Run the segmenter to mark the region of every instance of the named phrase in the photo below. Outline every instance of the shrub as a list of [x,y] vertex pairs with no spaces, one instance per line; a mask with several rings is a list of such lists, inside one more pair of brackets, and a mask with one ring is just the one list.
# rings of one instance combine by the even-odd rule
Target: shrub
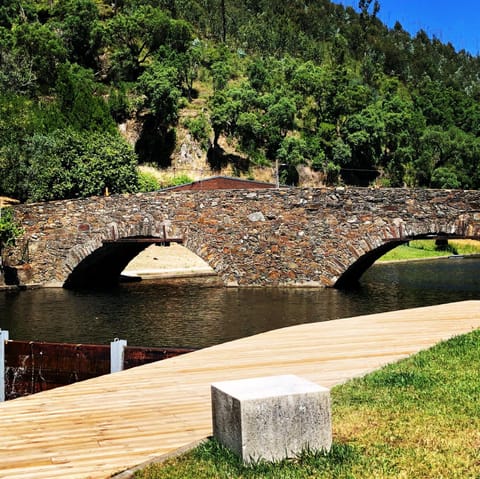
[[[15,244],[16,238],[20,236],[23,232],[23,231],[14,220],[13,210],[10,208],[0,208],[0,258],[2,252],[5,247],[10,246]],[[1,267],[1,260],[0,265]]]
[[190,132],[195,140],[200,144],[203,150],[207,151],[210,146],[210,137],[211,129],[210,125],[206,117],[203,113],[195,118],[189,118],[185,119],[184,123],[186,127]]
[[161,187],[158,180],[153,174],[148,172],[138,171],[138,192],[149,192],[157,190]]
[[189,175],[184,174],[180,174],[169,179],[164,183],[164,187],[168,187],[181,185],[191,183],[193,182],[193,179],[188,176]]
[[25,199],[31,201],[43,201],[99,195],[103,194],[107,188],[112,193],[132,192],[137,190],[138,176],[136,170],[136,157],[131,147],[118,135],[112,135],[92,132],[83,134],[72,130],[65,130],[46,135],[36,134],[29,138],[25,148],[25,159],[26,182]]

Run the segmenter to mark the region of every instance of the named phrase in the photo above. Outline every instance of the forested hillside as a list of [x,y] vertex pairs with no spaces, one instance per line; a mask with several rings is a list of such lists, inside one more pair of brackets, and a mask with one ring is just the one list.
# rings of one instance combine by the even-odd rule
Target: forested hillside
[[[156,187],[155,181],[138,173],[137,164],[149,164],[164,168],[170,166],[179,128],[188,129],[215,170],[233,161],[236,171],[254,178],[255,168],[263,165],[273,170],[278,163],[282,183],[296,184],[300,167],[312,171],[318,184],[344,184],[479,189],[480,127],[480,59],[420,32],[414,38],[398,23],[390,30],[376,18],[382,1],[360,0],[358,11],[322,0],[114,0],[11,0],[0,3],[0,193],[26,201],[79,197],[98,194],[144,190]],[[134,122],[139,134],[129,143],[118,126]]]

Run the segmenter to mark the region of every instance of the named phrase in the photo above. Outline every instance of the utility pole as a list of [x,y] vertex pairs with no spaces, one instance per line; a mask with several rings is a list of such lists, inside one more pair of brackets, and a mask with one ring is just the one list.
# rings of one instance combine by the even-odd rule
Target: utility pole
[[226,43],[226,38],[227,34],[226,29],[227,31],[226,21],[226,17],[225,0],[221,0],[221,6],[222,26],[222,39],[223,43]]
[[279,174],[279,165],[278,158],[276,158],[275,161],[275,185],[277,189],[278,189],[280,185]]

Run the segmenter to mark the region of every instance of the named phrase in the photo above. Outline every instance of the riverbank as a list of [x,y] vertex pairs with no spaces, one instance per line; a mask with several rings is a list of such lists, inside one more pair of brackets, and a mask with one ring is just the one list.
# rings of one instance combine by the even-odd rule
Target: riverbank
[[454,240],[449,240],[444,249],[437,248],[434,240],[413,240],[406,244],[398,246],[381,257],[378,261],[382,263],[396,261],[426,260],[430,259],[453,258],[460,258],[466,256],[480,256],[480,241],[468,239],[456,239]]
[[450,255],[430,256],[426,256],[418,258],[390,259],[380,259],[375,263],[383,265],[385,264],[400,263],[409,263],[422,262],[436,260],[445,260],[460,261],[464,259],[473,259],[480,258],[480,254],[467,254],[463,255]]
[[186,248],[173,242],[170,247],[163,247],[152,245],[147,248],[131,261],[122,274],[123,276],[145,280],[152,279],[177,278],[183,278],[205,276],[214,276],[215,272],[205,261]]

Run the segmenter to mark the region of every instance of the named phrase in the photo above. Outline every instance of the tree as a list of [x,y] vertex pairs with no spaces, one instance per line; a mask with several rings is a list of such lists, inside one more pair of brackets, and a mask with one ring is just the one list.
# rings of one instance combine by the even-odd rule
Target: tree
[[212,77],[213,86],[214,92],[225,89],[227,85],[231,75],[231,68],[227,61],[218,61],[211,64],[210,70]]
[[21,20],[26,21],[34,21],[36,18],[36,10],[39,6],[32,0],[26,0],[21,2],[5,1],[0,4],[0,27],[10,29]]
[[65,119],[67,124],[77,130],[102,131],[109,133],[115,133],[116,127],[110,114],[108,104],[103,98],[98,90],[100,86],[94,80],[93,72],[75,64],[65,63],[59,69],[59,73],[55,88],[57,95],[57,101],[62,115]]
[[235,126],[234,134],[238,137],[243,150],[251,155],[256,156],[259,152],[261,156],[265,156],[269,161],[273,161],[282,142],[289,130],[293,129],[296,107],[294,101],[282,92],[279,91],[272,94],[267,94],[253,98],[247,93],[252,91],[247,87],[246,92],[239,106],[240,110]]
[[288,132],[294,128],[294,124],[296,108],[295,102],[286,95],[280,94],[268,107],[264,118],[265,142],[266,152],[267,158],[272,159],[274,158],[282,142],[285,138]]
[[402,186],[408,182],[406,177],[407,165],[412,165],[416,158],[420,143],[420,138],[425,128],[425,120],[420,111],[416,110],[412,101],[407,94],[401,92],[400,83],[394,79],[383,84],[384,96],[381,106],[382,115],[385,127],[384,151],[381,164],[387,177],[388,184],[395,187]]
[[283,184],[296,185],[298,182],[298,175],[297,166],[307,163],[307,159],[308,151],[306,143],[303,139],[295,137],[285,137],[278,148],[276,155],[277,167],[280,172],[280,176]]
[[412,40],[408,32],[404,30],[401,24],[397,21],[392,29],[379,45],[384,57],[384,73],[390,76],[395,75],[405,81],[411,79],[411,66],[410,68],[412,45]]
[[56,3],[54,9],[54,13],[56,20],[52,23],[58,30],[68,52],[69,60],[73,62],[88,68],[96,69],[98,64],[98,57],[103,43],[102,32],[100,25],[100,19],[99,10],[94,0],[68,0]]
[[360,15],[361,22],[362,21],[366,23],[370,17],[371,17],[375,18],[379,12],[380,10],[380,4],[378,0],[374,0],[373,10],[371,14],[369,14],[369,10],[372,2],[372,0],[359,0],[359,2],[358,6],[361,12]]
[[181,96],[180,86],[178,80],[178,72],[175,68],[156,61],[141,75],[137,84],[137,90],[142,96],[143,121],[141,134],[136,144],[135,148],[141,162],[154,162],[162,166],[169,166],[171,161],[171,155],[174,148],[176,139],[174,126],[176,125],[178,118],[179,100]]
[[455,127],[445,130],[439,127],[426,127],[421,138],[419,155],[416,161],[417,181],[420,186],[424,186],[447,187],[462,187],[466,189],[479,187],[479,179],[478,166],[480,159],[480,143],[478,138]]
[[220,0],[220,7],[222,22],[222,39],[223,43],[225,43],[227,38],[227,24],[226,13],[225,0]]
[[434,170],[432,174],[431,181],[431,186],[435,188],[450,189],[457,189],[461,187],[461,184],[453,167],[439,167]]
[[110,193],[136,192],[138,179],[136,168],[136,158],[131,148],[119,136],[90,132],[86,135],[70,130],[64,130],[45,135],[34,134],[27,143],[25,156],[27,163],[28,194],[27,201],[43,201],[59,199],[84,197],[103,194],[107,187]]
[[431,81],[428,79],[424,79],[419,86],[418,91],[414,98],[417,108],[419,108],[429,124],[436,125],[447,128],[456,123],[453,98],[453,90],[445,87],[440,81]]
[[111,60],[111,75],[118,80],[135,81],[143,71],[145,62],[151,57],[158,46],[165,43],[168,32],[169,20],[166,14],[159,10],[148,6],[142,6],[132,12],[127,11],[118,14],[106,23],[107,40],[112,49]]
[[49,90],[56,80],[59,67],[66,60],[67,52],[56,32],[48,25],[44,25],[37,22],[30,23],[22,23],[13,30],[13,36],[12,53],[19,58],[23,55],[31,64],[31,68],[35,75],[38,86],[45,91]]
[[342,135],[346,144],[348,144],[351,151],[351,157],[345,159],[349,160],[342,164],[344,180],[348,178],[348,182],[355,184],[366,185],[378,176],[377,168],[380,162],[385,132],[385,126],[378,105],[369,105],[359,113],[350,116],[342,129]]
[[235,97],[234,90],[230,89],[231,90],[222,90],[216,91],[210,100],[209,104],[211,111],[210,121],[214,132],[214,139],[213,143],[214,147],[218,147],[218,141],[221,134],[224,133],[231,136],[235,132],[242,103]]
[[18,50],[0,47],[0,80],[1,90],[16,94],[22,94],[32,96],[37,88],[37,75],[34,70],[32,59],[27,55],[22,54]]
[[193,89],[194,91],[193,84],[197,77],[202,57],[202,46],[200,41],[196,38],[191,44],[187,51],[183,52],[178,52],[175,50],[169,50],[167,55],[158,59],[166,66],[170,66],[176,69],[178,79],[177,83],[185,93],[189,101],[192,101]]
[[359,20],[361,31],[360,37],[358,41],[360,48],[360,52],[365,56],[372,53],[372,46],[375,36],[374,30],[376,17],[380,10],[380,4],[378,0],[374,0],[372,13],[368,13],[372,3],[372,0],[359,0],[358,6],[360,10]]
[[248,79],[251,87],[258,91],[264,91],[268,90],[271,85],[271,81],[272,79],[268,69],[265,63],[262,59],[257,58],[248,65],[247,70]]
[[36,129],[40,127],[36,120],[36,114],[35,101],[25,96],[16,94],[7,91],[0,93],[0,145],[2,146],[17,142],[23,137],[32,134]]
[[16,111],[16,127],[12,130],[0,121],[0,192],[24,201],[38,201],[68,198],[101,194],[106,186],[112,192],[136,191],[136,157],[132,149],[115,133],[104,131],[93,131],[79,132],[65,126],[65,121],[57,117],[60,129],[56,129],[53,119],[49,125],[42,116],[45,112],[37,108],[34,102],[25,103],[16,98],[8,100],[4,98],[0,105],[1,112]]
[[146,5],[132,10],[120,13],[107,22],[107,40],[112,49],[111,60],[111,74],[116,80],[131,81],[136,81],[148,64],[152,60],[162,47],[166,47],[165,51],[160,53],[164,59],[169,50],[174,50],[179,53],[186,53],[192,41],[192,33],[189,25],[183,20],[171,20],[166,13],[154,7]]
[[140,77],[138,83],[138,89],[144,96],[144,106],[156,120],[158,126],[165,128],[176,123],[178,118],[178,103],[181,93],[176,82],[178,76],[178,72],[175,68],[166,66],[159,62],[154,62]]

